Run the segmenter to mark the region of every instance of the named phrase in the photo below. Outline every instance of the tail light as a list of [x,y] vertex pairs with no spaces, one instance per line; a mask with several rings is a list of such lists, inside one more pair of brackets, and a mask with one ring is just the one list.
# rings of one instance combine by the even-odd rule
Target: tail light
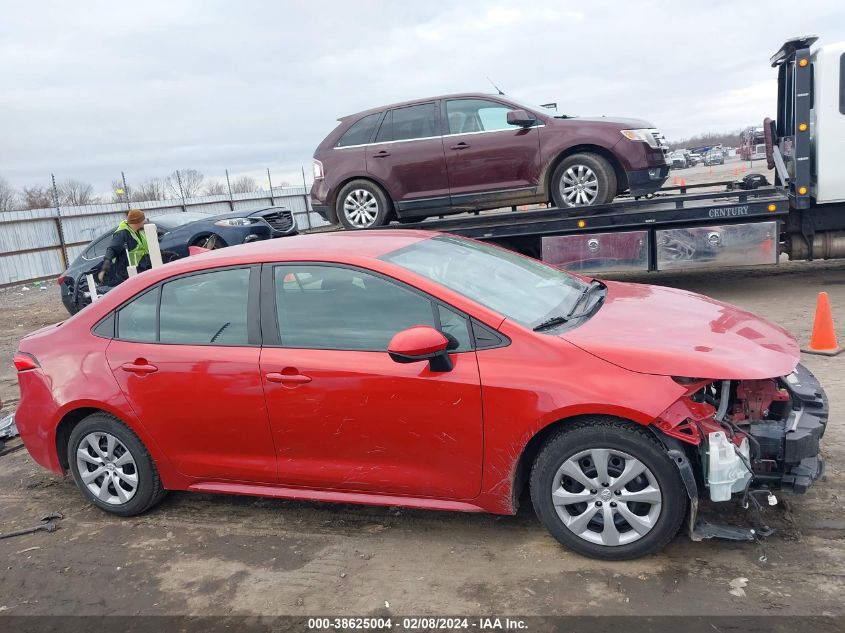
[[34,356],[30,354],[22,352],[16,352],[13,357],[13,363],[17,371],[20,372],[40,368],[40,364]]
[[322,179],[324,178],[324,170],[322,162],[314,158],[313,163],[313,176],[315,180]]
[[66,277],[65,275],[62,275],[57,278],[57,285],[61,286],[63,284]]

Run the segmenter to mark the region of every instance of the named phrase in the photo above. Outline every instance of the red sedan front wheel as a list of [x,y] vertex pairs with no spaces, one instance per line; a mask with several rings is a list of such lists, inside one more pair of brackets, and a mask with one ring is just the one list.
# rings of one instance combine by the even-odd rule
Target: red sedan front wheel
[[660,550],[675,536],[686,514],[687,499],[678,470],[659,443],[647,430],[625,421],[591,416],[575,421],[549,440],[536,459],[531,475],[531,496],[537,514],[546,527],[562,544],[586,556],[615,560],[636,558]]

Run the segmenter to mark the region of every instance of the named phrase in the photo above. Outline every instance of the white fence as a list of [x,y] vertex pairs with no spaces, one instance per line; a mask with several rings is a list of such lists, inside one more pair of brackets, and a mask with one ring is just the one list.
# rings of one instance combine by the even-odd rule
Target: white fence
[[[94,238],[114,227],[124,218],[129,207],[126,202],[85,206],[15,211],[0,213],[0,287],[55,277],[61,274]],[[130,203],[131,207],[142,209],[147,217],[186,211],[214,215],[236,211],[256,210],[272,206],[281,206],[291,209],[299,230],[306,230],[326,222],[310,209],[307,189],[303,187],[286,187],[266,191],[185,199]]]

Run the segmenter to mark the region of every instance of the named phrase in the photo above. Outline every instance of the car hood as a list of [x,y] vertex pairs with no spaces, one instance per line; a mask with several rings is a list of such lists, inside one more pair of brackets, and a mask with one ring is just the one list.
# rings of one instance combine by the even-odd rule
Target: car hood
[[609,117],[583,117],[577,116],[563,119],[553,118],[554,124],[570,125],[574,124],[579,125],[584,123],[601,124],[617,129],[633,129],[654,128],[655,126],[651,123],[641,119]]
[[660,286],[606,281],[607,295],[601,308],[585,324],[561,334],[562,338],[592,354],[616,365],[635,372],[696,378],[723,379],[760,379],[788,375],[793,371],[799,359],[800,350],[792,336],[782,328],[741,309],[694,293]]

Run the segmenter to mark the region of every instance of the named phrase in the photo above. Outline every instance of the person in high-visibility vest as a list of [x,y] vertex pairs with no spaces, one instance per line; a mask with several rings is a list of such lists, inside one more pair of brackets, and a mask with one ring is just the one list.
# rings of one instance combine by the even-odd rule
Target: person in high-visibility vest
[[136,266],[138,270],[145,270],[151,267],[149,255],[149,249],[143,227],[145,220],[145,214],[140,209],[133,209],[128,212],[126,219],[120,222],[105,253],[98,277],[100,284],[109,281],[107,285],[115,286],[128,278],[127,266]]

